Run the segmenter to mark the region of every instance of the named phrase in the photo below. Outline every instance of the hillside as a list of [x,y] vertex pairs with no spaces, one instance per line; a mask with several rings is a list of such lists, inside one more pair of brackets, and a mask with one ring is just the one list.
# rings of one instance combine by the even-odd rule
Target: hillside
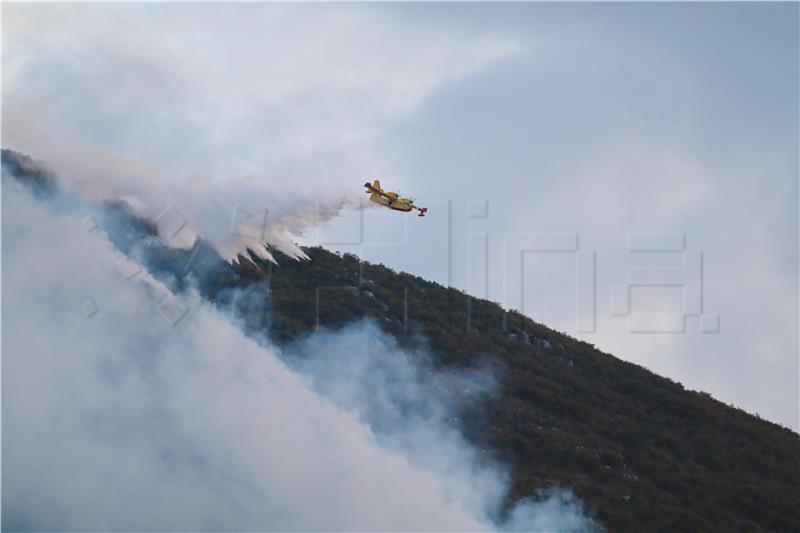
[[275,341],[287,343],[318,327],[334,329],[369,316],[402,343],[415,344],[422,335],[441,366],[468,367],[492,363],[501,377],[501,393],[483,402],[478,412],[464,412],[460,418],[462,431],[481,451],[513,467],[512,501],[535,494],[536,490],[558,484],[568,486],[596,509],[600,521],[611,530],[682,531],[800,531],[800,438],[796,433],[715,400],[707,394],[684,389],[680,384],[598,350],[591,345],[545,327],[517,313],[411,275],[318,248],[306,249],[312,260],[302,263],[279,257],[279,266],[253,258],[241,258],[236,270],[244,279],[269,281],[273,313],[269,328]]
[[[139,255],[150,271],[180,291],[193,282],[207,300],[229,308],[233,289],[248,289],[259,305],[248,306],[246,299],[233,305],[249,334],[270,336],[277,344],[289,345],[318,328],[337,329],[355,321],[370,319],[408,348],[425,348],[440,368],[492,368],[500,388],[477,405],[465,404],[455,421],[466,438],[488,459],[509,466],[513,484],[507,505],[553,486],[569,487],[593,509],[600,522],[611,531],[800,531],[800,435],[712,399],[708,394],[686,390],[681,385],[541,325],[489,302],[411,275],[318,248],[305,249],[310,261],[294,261],[274,251],[278,265],[251,256],[230,264],[201,241],[189,250],[143,244],[158,240],[154,223],[131,215],[124,203],[105,203],[101,223],[120,252]],[[3,171],[42,197],[57,193],[56,179],[24,155],[3,150]]]

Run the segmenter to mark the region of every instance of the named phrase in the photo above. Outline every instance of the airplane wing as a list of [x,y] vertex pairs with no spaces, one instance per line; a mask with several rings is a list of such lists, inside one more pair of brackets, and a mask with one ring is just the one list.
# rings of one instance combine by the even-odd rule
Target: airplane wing
[[384,197],[391,198],[393,198],[392,197],[383,191],[374,187],[370,184],[369,183],[365,183],[365,187],[370,191]]

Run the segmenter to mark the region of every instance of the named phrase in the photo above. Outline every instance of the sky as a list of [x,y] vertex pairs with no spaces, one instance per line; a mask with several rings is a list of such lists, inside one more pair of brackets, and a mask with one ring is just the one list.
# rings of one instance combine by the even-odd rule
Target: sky
[[2,143],[50,163],[75,183],[124,193],[150,188],[152,184],[219,183],[244,176],[276,186],[319,190],[321,197],[364,198],[362,183],[373,178],[430,208],[425,219],[376,209],[353,211],[295,238],[303,244],[320,243],[517,308],[535,320],[595,344],[598,348],[788,427],[799,430],[798,273],[798,4],[788,3],[412,4],[247,4],[3,5]]

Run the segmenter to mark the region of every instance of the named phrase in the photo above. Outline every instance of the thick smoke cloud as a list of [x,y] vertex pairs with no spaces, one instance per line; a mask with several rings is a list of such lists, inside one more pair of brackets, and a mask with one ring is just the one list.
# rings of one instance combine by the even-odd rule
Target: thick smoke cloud
[[[7,525],[38,529],[332,529],[399,527],[404,529],[477,528],[480,524],[456,502],[448,502],[439,480],[376,446],[368,429],[309,390],[271,353],[246,338],[227,320],[196,300],[190,318],[177,329],[156,309],[165,288],[144,273],[127,282],[115,266],[121,258],[101,235],[87,232],[75,217],[55,217],[4,183],[5,256],[14,258],[6,268],[4,359],[6,380],[4,410],[4,514]],[[89,319],[80,305],[93,297],[100,312]]]
[[[451,402],[491,392],[492,379],[484,373],[436,376],[369,324],[354,325],[341,333],[313,335],[284,354],[265,338],[249,339],[227,311],[214,309],[192,289],[176,294],[112,244],[114,229],[93,226],[98,208],[66,195],[38,201],[7,175],[3,176],[3,366],[3,530],[376,530],[587,529],[594,526],[568,492],[558,491],[514,508],[506,521],[496,516],[505,491],[502,471],[476,463],[474,454],[447,422]],[[331,366],[334,357],[345,364]]]
[[496,525],[511,531],[574,531],[594,529],[597,525],[584,515],[582,506],[569,491],[554,489],[539,494],[540,501],[523,501],[516,505],[507,516],[502,516],[500,506],[504,498],[509,474],[470,447],[457,429],[459,407],[479,401],[482,396],[495,392],[498,385],[488,360],[484,368],[469,372],[434,371],[423,349],[412,354],[399,348],[393,339],[385,335],[371,322],[352,325],[337,333],[316,333],[291,348],[291,366],[308,379],[313,389],[343,408],[358,415],[373,430],[380,445],[403,454],[415,464],[440,476],[459,500],[467,502],[470,509],[480,509],[482,514],[493,518]]

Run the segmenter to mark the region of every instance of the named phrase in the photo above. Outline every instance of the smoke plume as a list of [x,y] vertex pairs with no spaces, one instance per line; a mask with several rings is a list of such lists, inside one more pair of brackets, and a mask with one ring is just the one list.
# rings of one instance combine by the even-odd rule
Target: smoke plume
[[[595,527],[569,492],[557,491],[517,506],[505,519],[497,514],[506,491],[504,471],[480,462],[449,421],[453,402],[493,393],[491,373],[449,374],[434,372],[419,354],[408,354],[370,322],[355,324],[338,333],[319,332],[284,350],[273,345],[267,336],[247,337],[241,311],[256,303],[238,289],[228,300],[232,309],[215,308],[192,286],[176,291],[168,277],[153,275],[162,269],[127,245],[134,223],[113,223],[104,208],[79,196],[58,193],[45,172],[28,183],[43,183],[35,197],[4,166],[3,181],[3,377],[3,530],[169,531],[270,530],[572,530]],[[276,232],[303,227],[310,215],[290,197],[274,204],[282,209]],[[199,196],[181,205],[202,228],[206,208],[219,198],[201,200]],[[251,185],[238,183],[231,190],[245,191]],[[203,233],[215,246],[223,242]]]

